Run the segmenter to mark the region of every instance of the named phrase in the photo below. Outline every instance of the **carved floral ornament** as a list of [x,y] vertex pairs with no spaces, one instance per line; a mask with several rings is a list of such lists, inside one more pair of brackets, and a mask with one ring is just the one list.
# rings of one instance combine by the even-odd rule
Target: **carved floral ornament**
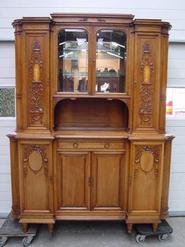
[[152,172],[154,169],[154,173],[156,177],[158,176],[160,159],[160,145],[140,145],[136,145],[135,163],[134,176],[136,176],[139,171],[140,170],[146,174]]
[[30,93],[31,91],[30,98],[30,121],[32,125],[42,125],[42,121],[44,110],[43,106],[42,105],[42,97],[44,93],[43,74],[43,61],[41,51],[41,47],[40,42],[37,40],[33,42],[32,49],[31,59],[30,68],[31,88]]
[[143,54],[141,64],[142,81],[141,81],[139,93],[140,95],[140,104],[139,102],[140,108],[139,106],[140,125],[143,127],[152,127],[152,123],[153,103],[152,105],[153,97],[153,85],[152,80],[154,69],[153,61],[152,57],[150,44],[146,43],[145,43],[143,47]]
[[45,176],[48,176],[48,160],[47,156],[46,149],[43,145],[26,145],[24,146],[24,150],[23,163],[24,163],[23,167],[24,175],[26,176],[28,172],[28,168],[29,169],[35,174],[38,174],[43,168],[44,170]]

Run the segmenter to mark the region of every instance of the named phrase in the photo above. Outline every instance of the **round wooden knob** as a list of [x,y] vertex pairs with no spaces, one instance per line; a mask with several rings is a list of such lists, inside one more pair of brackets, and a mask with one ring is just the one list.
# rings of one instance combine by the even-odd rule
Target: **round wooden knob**
[[73,147],[76,148],[78,148],[78,143],[73,143]]
[[110,146],[110,144],[109,143],[105,143],[104,146],[105,148],[109,148]]

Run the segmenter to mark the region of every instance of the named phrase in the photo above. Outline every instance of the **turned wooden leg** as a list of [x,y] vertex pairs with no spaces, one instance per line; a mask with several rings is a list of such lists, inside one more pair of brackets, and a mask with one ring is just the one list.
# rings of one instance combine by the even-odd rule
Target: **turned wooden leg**
[[156,232],[158,227],[158,223],[154,223],[152,224],[153,232]]
[[54,224],[50,223],[52,224],[48,224],[48,229],[49,233],[51,233],[52,235],[53,231]]
[[131,223],[127,223],[127,229],[128,233],[132,233],[133,224]]
[[28,230],[28,223],[22,223],[22,225],[24,233],[26,233]]

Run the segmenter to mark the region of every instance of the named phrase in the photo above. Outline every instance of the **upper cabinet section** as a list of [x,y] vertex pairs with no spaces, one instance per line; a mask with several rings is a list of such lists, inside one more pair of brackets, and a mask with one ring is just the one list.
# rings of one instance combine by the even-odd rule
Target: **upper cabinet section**
[[[154,19],[133,19],[132,15],[85,14],[84,14],[52,14],[51,18],[39,17],[27,17],[14,21],[16,40],[16,92],[17,130],[34,132],[39,129],[46,132],[54,128],[53,109],[64,109],[70,105],[74,114],[76,105],[84,112],[92,112],[89,107],[83,108],[87,101],[76,101],[76,99],[87,98],[105,99],[97,102],[93,115],[97,117],[98,112],[117,112],[114,108],[119,109],[120,104],[115,103],[117,99],[124,103],[129,112],[121,115],[126,121],[119,120],[118,128],[127,129],[131,132],[149,131],[164,133],[165,119],[165,105],[167,72],[168,31],[170,27],[169,23]],[[74,100],[75,104],[66,103],[65,107],[54,108],[60,101],[65,99]],[[57,122],[55,128],[64,128],[63,121],[61,126]],[[93,101],[88,101],[90,105]],[[105,101],[113,102],[109,104]],[[77,125],[76,121],[73,127]],[[106,123],[108,127],[113,128]]]

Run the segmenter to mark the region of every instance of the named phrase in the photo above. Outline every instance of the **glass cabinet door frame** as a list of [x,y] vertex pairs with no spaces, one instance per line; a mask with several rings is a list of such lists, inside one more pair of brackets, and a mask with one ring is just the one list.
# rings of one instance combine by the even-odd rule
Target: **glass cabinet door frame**
[[[127,27],[121,27],[109,25],[97,25],[99,26],[91,25],[78,25],[80,24],[63,25],[61,24],[54,26],[54,29],[51,35],[51,69],[54,73],[51,73],[51,81],[54,82],[53,90],[53,94],[61,95],[65,97],[84,97],[88,96],[109,97],[122,97],[128,95],[128,74],[129,66],[128,66],[130,58],[129,57],[129,32]],[[117,31],[124,32],[126,36],[126,51],[127,55],[126,68],[125,87],[125,91],[120,93],[106,93],[96,92],[95,88],[96,86],[96,35],[98,31],[105,30],[103,29],[109,30],[107,29],[112,29],[113,31]],[[81,29],[87,32],[88,38],[88,73],[87,92],[62,92],[58,90],[58,69],[59,71],[58,64],[58,33],[66,29]]]
[[[89,26],[71,25],[63,25],[65,26],[60,25],[57,29],[55,37],[54,46],[56,47],[55,49],[55,53],[52,54],[56,54],[55,61],[56,59],[56,63],[55,77],[54,82],[55,80],[55,92],[57,92],[57,94],[66,95],[73,95],[77,96],[82,95],[86,95],[86,96],[90,94],[91,90],[90,85],[90,80],[89,76],[91,75],[90,57],[89,59],[90,53],[90,33],[90,28]],[[87,91],[85,92],[71,92],[59,91],[58,88],[58,74],[59,70],[58,63],[58,36],[60,32],[65,31],[65,29],[73,30],[74,29],[80,29],[86,31],[88,39],[88,46],[87,51],[88,55],[88,59],[87,64],[88,62],[87,69],[88,67],[87,76],[88,81],[87,84]]]
[[[103,25],[101,26],[95,26],[93,32],[93,40],[92,42],[93,46],[91,47],[92,57],[93,64],[92,65],[92,78],[91,85],[92,91],[91,91],[93,95],[95,95],[99,97],[104,96],[115,96],[119,97],[120,96],[127,95],[128,89],[127,85],[128,85],[127,79],[128,77],[128,48],[129,38],[128,29],[126,28],[116,26],[108,25]],[[125,33],[126,37],[126,52],[127,56],[126,67],[125,88],[124,92],[110,93],[112,92],[106,93],[96,92],[95,88],[96,86],[96,36],[98,31],[102,31],[100,30],[108,30],[119,31]]]

